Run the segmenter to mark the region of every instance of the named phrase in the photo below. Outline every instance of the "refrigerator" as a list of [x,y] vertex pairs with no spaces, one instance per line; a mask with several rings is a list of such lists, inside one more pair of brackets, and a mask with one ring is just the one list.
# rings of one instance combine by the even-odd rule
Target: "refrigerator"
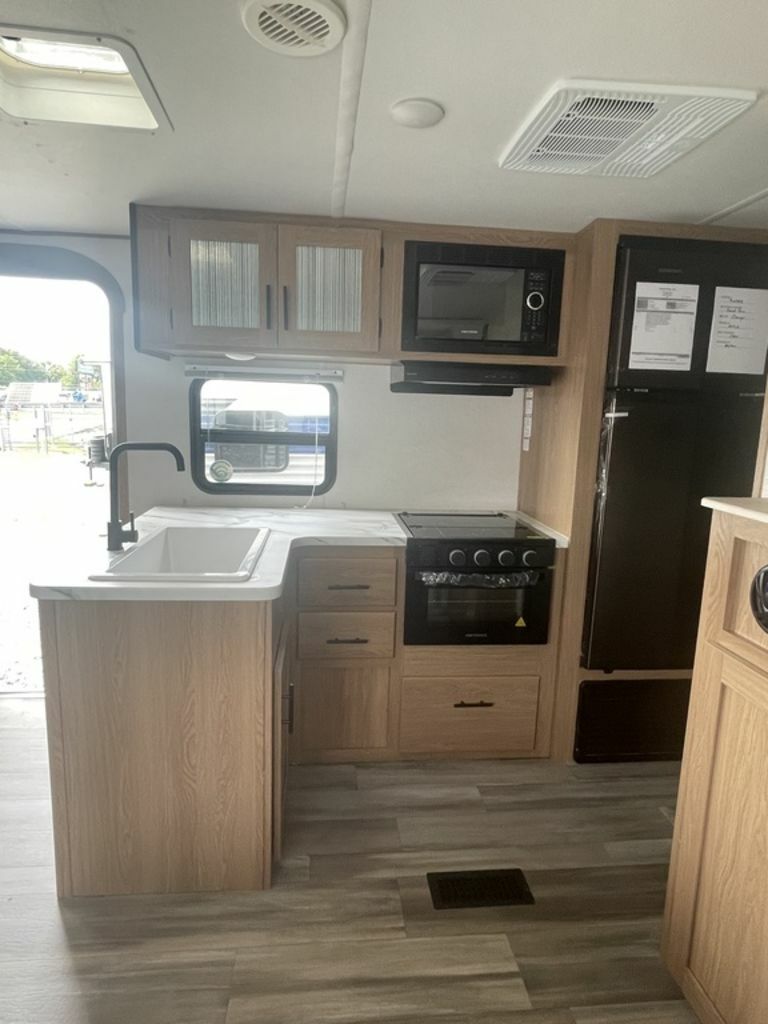
[[[615,682],[625,672],[692,668],[711,513],[699,504],[704,495],[748,496],[752,491],[763,404],[768,326],[768,246],[622,236],[619,246],[598,468],[582,650],[582,667],[615,673]],[[583,759],[599,759],[600,747],[615,747],[619,756],[673,756],[681,745],[687,700],[682,685],[671,703],[661,700],[675,689],[629,678],[623,705],[633,711],[623,717],[621,689],[581,684],[577,749]],[[662,733],[667,725],[670,736],[654,745],[653,732]],[[644,720],[644,737],[632,734]]]

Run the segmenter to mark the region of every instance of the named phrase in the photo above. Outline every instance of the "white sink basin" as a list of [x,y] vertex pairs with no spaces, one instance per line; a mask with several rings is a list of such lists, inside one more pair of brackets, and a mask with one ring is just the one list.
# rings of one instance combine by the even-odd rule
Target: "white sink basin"
[[90,579],[96,581],[139,581],[203,583],[218,582],[242,582],[250,579],[269,533],[267,528],[235,527],[199,527],[182,526],[163,528],[145,540],[141,540],[130,550],[118,558],[103,573],[91,575]]

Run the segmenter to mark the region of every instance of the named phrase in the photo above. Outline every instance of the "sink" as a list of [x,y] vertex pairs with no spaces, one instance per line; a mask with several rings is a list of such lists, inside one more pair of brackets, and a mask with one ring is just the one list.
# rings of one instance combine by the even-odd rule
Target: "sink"
[[136,544],[132,549],[120,556],[103,573],[90,575],[89,579],[96,581],[140,581],[200,583],[221,582],[243,582],[250,578],[269,534],[266,528],[236,527],[202,527],[180,526],[164,528]]

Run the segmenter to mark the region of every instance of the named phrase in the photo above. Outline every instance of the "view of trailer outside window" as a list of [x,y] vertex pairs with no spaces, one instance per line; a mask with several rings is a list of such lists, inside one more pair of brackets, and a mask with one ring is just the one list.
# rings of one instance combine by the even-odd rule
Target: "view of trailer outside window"
[[334,393],[328,385],[302,382],[211,379],[193,384],[193,414],[198,422],[193,425],[198,441],[193,437],[195,480],[203,489],[291,493],[322,492],[331,486],[335,473],[336,424]]

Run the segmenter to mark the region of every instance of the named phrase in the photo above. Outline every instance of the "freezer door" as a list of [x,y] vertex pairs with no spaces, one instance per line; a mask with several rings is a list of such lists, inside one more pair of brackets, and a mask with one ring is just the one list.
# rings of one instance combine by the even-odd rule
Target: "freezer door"
[[[608,369],[608,387],[626,388],[742,391],[759,389],[761,374],[706,373],[716,287],[768,289],[768,246],[753,244],[622,236],[618,249]],[[676,339],[674,347],[678,354],[661,369],[643,348],[664,347],[669,330]],[[652,297],[665,287],[667,299]],[[633,328],[637,324],[633,357]]]
[[709,526],[709,512],[699,506],[703,495],[745,496],[751,493],[761,415],[760,397],[674,393],[615,393],[608,396],[604,419],[583,642],[583,663],[586,667],[609,670],[691,668],[693,659]]

